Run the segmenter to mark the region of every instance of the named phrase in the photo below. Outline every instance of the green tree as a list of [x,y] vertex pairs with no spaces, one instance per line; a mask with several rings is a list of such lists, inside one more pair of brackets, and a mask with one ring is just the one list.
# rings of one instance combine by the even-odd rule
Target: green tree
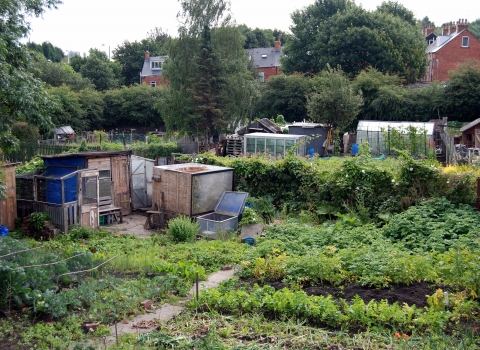
[[44,88],[43,84],[31,74],[29,70],[30,57],[29,50],[19,42],[28,35],[29,25],[25,18],[32,16],[40,16],[46,8],[55,8],[60,0],[2,0],[0,4],[0,147],[5,152],[15,146],[15,139],[11,133],[10,126],[17,121],[25,121],[30,124],[48,128],[51,122],[49,114],[54,105]]
[[401,80],[397,75],[385,74],[374,68],[367,68],[358,75],[353,82],[353,87],[355,91],[361,90],[364,101],[364,103],[358,116],[359,120],[382,119],[383,115],[379,117],[377,111],[372,108],[372,103],[378,96],[380,89],[384,87],[388,89],[391,88],[395,88],[402,85]]
[[480,117],[480,61],[473,60],[459,65],[457,70],[450,71],[450,78],[447,82],[444,92],[444,96],[446,112],[450,119],[463,122],[470,122]]
[[326,20],[338,12],[342,12],[354,5],[354,2],[349,0],[316,0],[313,4],[301,10],[295,10],[291,16],[293,23],[291,27],[292,36],[289,39],[284,48],[285,56],[282,61],[282,70],[287,73],[299,72],[308,73],[306,72],[317,73],[325,67],[325,62],[319,62],[319,56],[316,47],[316,42],[321,34],[322,28],[325,24]]
[[59,87],[53,87],[48,89],[49,94],[53,100],[57,103],[57,108],[54,109],[51,114],[52,121],[55,126],[61,126],[70,125],[76,132],[81,131],[88,130],[88,122],[85,118],[86,113],[82,107],[80,100],[79,94],[74,92],[67,86],[64,85]]
[[424,75],[426,68],[426,60],[425,53],[426,43],[417,27],[398,16],[402,9],[397,6],[397,14],[393,15],[389,3],[375,11],[371,12],[349,2],[342,2],[338,0],[324,0],[338,5],[330,11],[325,10],[325,6],[319,8],[318,1],[303,11],[294,13],[292,17],[294,24],[292,28],[293,36],[287,43],[285,50],[286,56],[284,60],[286,72],[298,71],[314,73],[324,68],[328,64],[332,66],[340,65],[345,73],[353,77],[368,67],[374,67],[384,73],[397,74],[407,82],[414,82]]
[[103,99],[104,95],[100,92],[90,88],[86,88],[88,89],[83,89],[78,92],[78,96],[80,105],[83,111],[83,117],[85,120],[85,124],[87,129],[93,129],[97,130],[103,127],[105,121],[103,115],[105,104]]
[[90,49],[89,55],[86,59],[85,63],[81,66],[80,71],[83,77],[90,79],[94,83],[96,90],[103,91],[120,87],[123,81],[121,77],[121,67],[119,63],[109,61],[107,55],[102,51],[95,49]]
[[316,79],[313,93],[308,97],[307,108],[310,119],[334,129],[345,129],[349,124],[353,122],[358,113],[363,102],[361,91],[354,90],[350,81],[340,67],[334,68],[327,67],[327,70],[321,72]]
[[245,40],[238,28],[229,26],[229,2],[222,0],[181,0],[183,25],[179,30],[179,38],[173,41],[165,67],[165,74],[169,81],[169,90],[167,96],[157,107],[161,110],[168,130],[176,128],[183,132],[196,135],[203,134],[207,139],[211,135],[233,129],[245,118],[253,106],[258,96],[258,84],[253,67],[243,47]]
[[39,127],[35,126],[36,125],[31,125],[25,122],[17,122],[12,125],[11,130],[12,134],[19,140],[25,142],[35,142],[40,139]]
[[86,88],[94,88],[93,84],[89,79],[85,78],[80,74],[74,71],[70,65],[62,63],[49,62],[42,56],[34,60],[32,64],[34,68],[34,75],[50,86],[57,87],[65,84],[75,91],[79,91]]
[[468,28],[468,29],[476,38],[480,39],[480,18],[474,21],[469,23]]
[[312,91],[313,78],[299,74],[293,74],[288,76],[284,75],[276,76],[271,77],[261,88],[262,96],[255,109],[255,115],[259,117],[265,117],[270,118],[282,114],[287,122],[301,121],[305,119],[307,115],[306,102],[307,104],[307,97]]
[[413,26],[417,26],[417,22],[412,11],[409,10],[399,3],[395,1],[384,1],[381,5],[377,7],[377,12],[383,12],[388,13],[403,20]]
[[48,60],[52,62],[56,62],[59,63],[64,58],[64,54],[62,49],[58,47],[53,46],[52,44],[48,42],[44,42],[41,44],[37,44],[33,42],[29,42],[26,46],[30,49],[40,53]]
[[158,106],[159,101],[165,98],[168,88],[160,87],[153,88],[147,85],[135,85],[128,87],[125,86],[120,89],[106,91],[104,97],[105,107],[104,111],[105,127],[157,127],[164,124]]

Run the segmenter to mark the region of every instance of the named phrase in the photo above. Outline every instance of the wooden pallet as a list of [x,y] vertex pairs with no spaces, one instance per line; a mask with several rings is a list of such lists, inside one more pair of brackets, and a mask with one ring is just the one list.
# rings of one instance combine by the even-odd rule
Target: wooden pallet
[[243,153],[243,140],[241,139],[227,139],[226,146],[225,154],[228,155],[239,155]]

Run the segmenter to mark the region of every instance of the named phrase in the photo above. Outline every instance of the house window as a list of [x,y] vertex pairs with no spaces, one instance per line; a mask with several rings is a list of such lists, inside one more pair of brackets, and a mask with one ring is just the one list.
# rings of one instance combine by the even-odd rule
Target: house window
[[156,61],[152,61],[151,64],[151,69],[161,69],[162,67],[162,62]]
[[259,82],[263,84],[264,82],[265,84],[265,73],[261,71],[259,73],[258,71],[259,81]]
[[156,87],[156,81],[151,81],[150,84],[151,87]]
[[469,37],[467,36],[463,36],[462,39],[462,47],[469,47]]

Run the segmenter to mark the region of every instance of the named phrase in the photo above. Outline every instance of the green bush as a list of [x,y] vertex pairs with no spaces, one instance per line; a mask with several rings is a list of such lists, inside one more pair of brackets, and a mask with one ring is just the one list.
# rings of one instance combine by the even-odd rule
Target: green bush
[[194,241],[195,237],[199,232],[199,223],[192,221],[189,217],[185,216],[180,216],[169,221],[168,226],[168,233],[172,236],[174,241],[178,243],[183,242],[190,242]]
[[132,151],[135,155],[151,159],[155,159],[158,157],[170,157],[172,153],[181,153],[181,148],[176,143],[170,142],[158,142],[146,144],[138,142],[131,146]]

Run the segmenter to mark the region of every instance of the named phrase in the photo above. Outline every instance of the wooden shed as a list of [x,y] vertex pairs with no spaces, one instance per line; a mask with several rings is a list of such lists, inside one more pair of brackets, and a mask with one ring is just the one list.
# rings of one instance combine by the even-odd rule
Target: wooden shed
[[215,166],[193,163],[187,163],[185,164],[176,164],[161,166],[157,166],[153,168],[153,191],[152,198],[153,206],[159,210],[182,215],[195,216],[213,211],[219,199],[225,191],[232,191],[233,185],[233,168]]
[[468,148],[474,148],[479,149],[480,147],[480,118],[477,119],[460,128],[461,134],[462,132],[462,143]]
[[121,221],[123,216],[131,213],[130,176],[130,163],[131,151],[107,151],[103,152],[83,152],[40,157],[44,160],[45,169],[42,174],[24,175],[18,178],[21,185],[18,212],[19,216],[24,217],[35,211],[44,211],[49,213],[52,218],[52,222],[65,232],[68,232],[68,225],[77,224],[94,228],[105,218],[109,224],[115,218]]
[[17,216],[16,186],[15,167],[18,163],[11,163],[3,166],[0,170],[3,174],[6,187],[6,198],[0,201],[0,225],[7,226],[10,231],[15,230],[15,220]]

